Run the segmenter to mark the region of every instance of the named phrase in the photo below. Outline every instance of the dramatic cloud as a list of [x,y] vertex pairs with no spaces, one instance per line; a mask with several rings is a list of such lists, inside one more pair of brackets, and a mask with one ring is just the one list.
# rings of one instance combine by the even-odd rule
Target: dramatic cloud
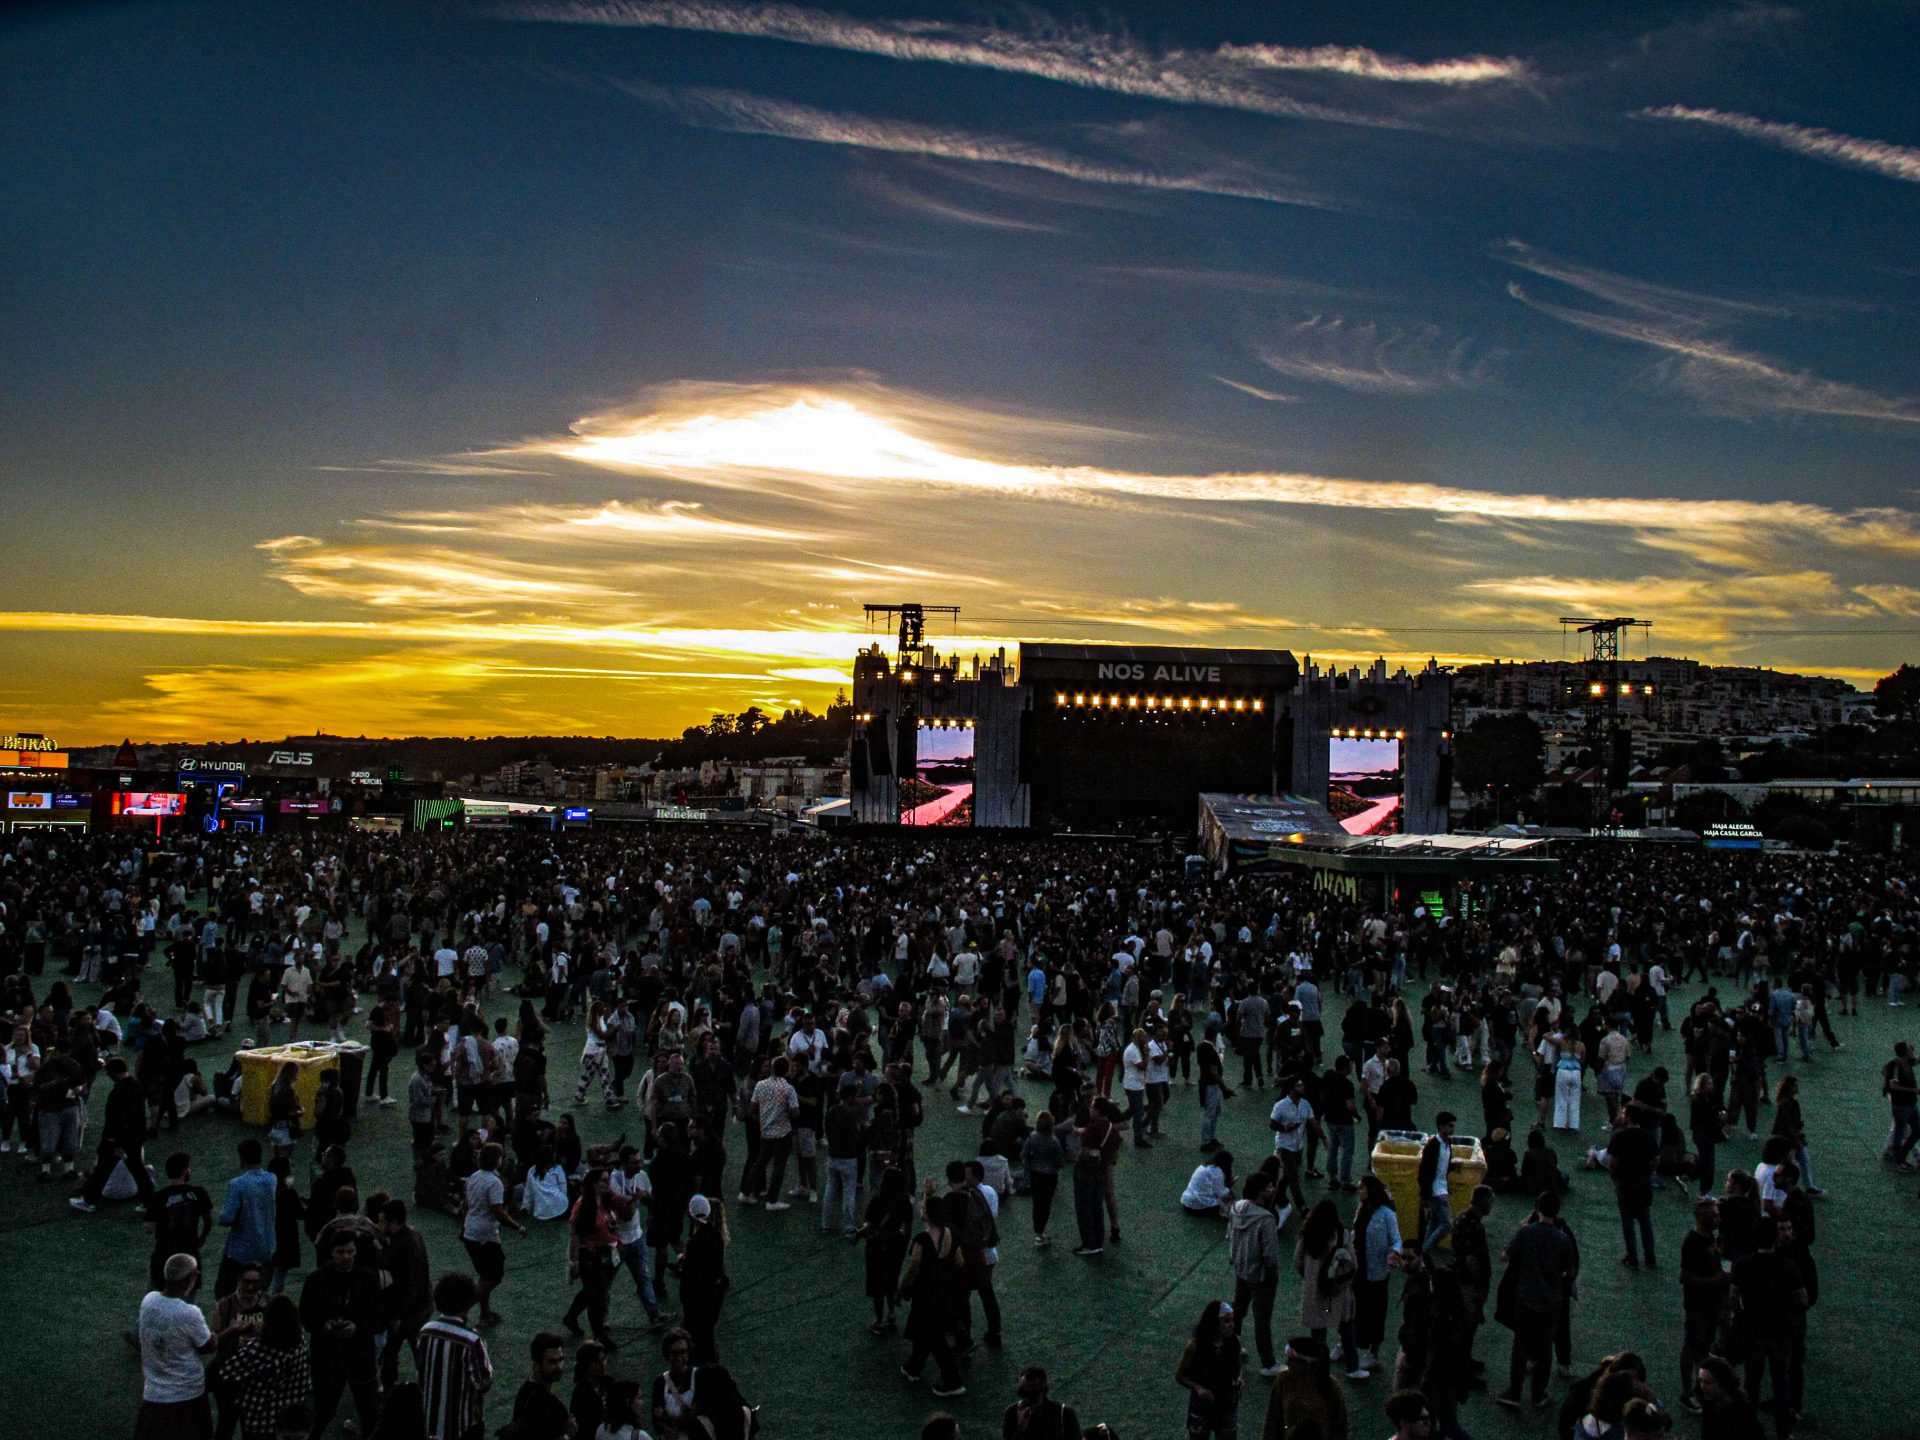
[[1329,202],[1309,193],[1227,173],[1185,174],[1086,159],[1055,147],[917,123],[873,119],[730,90],[665,87],[636,82],[613,81],[621,91],[664,108],[687,124],[725,131],[892,153],[1010,166],[1051,173],[1084,183],[1187,192],[1294,205],[1325,207]]
[[1920,183],[1920,149],[1838,134],[1821,128],[1763,120],[1753,116],[1707,108],[1673,105],[1636,111],[1638,117],[1706,125],[1797,154],[1838,165],[1866,170],[1910,183]]
[[1508,263],[1587,294],[1613,308],[1610,313],[1542,300],[1516,281],[1508,284],[1509,295],[1532,309],[1568,325],[1657,351],[1661,357],[1646,376],[1651,383],[1689,394],[1712,413],[1742,418],[1760,414],[1816,416],[1907,425],[1920,423],[1920,399],[1882,393],[1786,365],[1734,345],[1723,333],[1743,318],[1784,315],[1778,308],[1698,294],[1636,280],[1547,256],[1519,242],[1509,240],[1493,252]]
[[938,405],[873,389],[843,393],[805,387],[700,387],[681,396],[665,391],[651,407],[582,420],[573,435],[529,447],[547,454],[606,466],[749,490],[773,479],[840,492],[849,486],[894,484],[959,488],[1036,499],[1084,500],[1120,496],[1208,505],[1272,505],[1421,512],[1433,515],[1594,527],[1673,535],[1794,534],[1839,546],[1920,555],[1920,514],[1890,507],[1842,510],[1805,502],[1673,497],[1586,497],[1490,491],[1419,483],[1282,473],[1153,474],[1087,465],[1050,465],[993,458],[929,433],[993,435],[1008,429],[988,413]]
[[1291,379],[1374,395],[1416,395],[1477,388],[1490,381],[1495,363],[1489,355],[1476,353],[1470,339],[1445,336],[1436,326],[1405,328],[1335,316],[1313,316],[1291,324],[1271,343],[1258,349],[1259,358],[1272,370]]
[[1456,88],[1531,79],[1528,67],[1519,59],[1473,56],[1421,62],[1356,47],[1223,46],[1211,51],[1150,51],[1120,37],[1089,31],[1024,31],[930,21],[867,21],[789,5],[723,5],[690,0],[615,0],[599,4],[560,3],[513,6],[501,12],[510,18],[587,25],[669,28],[774,40],[908,61],[929,62],[1024,75],[1073,86],[1184,105],[1208,106],[1272,116],[1365,125],[1391,124],[1387,118],[1297,98],[1279,87],[1277,78],[1303,75],[1404,86]]

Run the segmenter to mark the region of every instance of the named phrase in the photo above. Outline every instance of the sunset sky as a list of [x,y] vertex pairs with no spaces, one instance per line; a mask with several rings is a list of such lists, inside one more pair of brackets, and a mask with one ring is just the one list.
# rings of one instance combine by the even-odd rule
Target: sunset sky
[[1561,613],[1627,613],[1654,620],[1651,651],[1870,679],[1920,654],[1920,138],[1911,84],[1920,13],[1910,6],[1237,4],[1021,7],[503,2],[17,6],[0,17],[0,661],[0,724],[81,742],[301,733],[673,733],[720,707],[823,705],[847,675],[867,600],[960,604],[962,652],[1025,638],[1283,647],[1324,660],[1562,656]]

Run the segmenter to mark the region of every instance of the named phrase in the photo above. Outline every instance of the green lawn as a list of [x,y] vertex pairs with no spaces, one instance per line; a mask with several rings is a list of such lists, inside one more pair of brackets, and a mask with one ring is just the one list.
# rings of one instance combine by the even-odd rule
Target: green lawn
[[[1162,1146],[1123,1157],[1118,1180],[1126,1242],[1092,1262],[1073,1257],[1070,1195],[1055,1209],[1055,1246],[1037,1252],[1026,1240],[1025,1199],[1006,1207],[999,1278],[1007,1348],[969,1361],[967,1394],[952,1405],[974,1437],[995,1433],[1020,1363],[1041,1362],[1087,1423],[1107,1420],[1128,1440],[1183,1435],[1183,1396],[1171,1379],[1180,1346],[1205,1302],[1231,1292],[1223,1227],[1186,1217],[1176,1198],[1196,1158],[1197,1108],[1191,1088],[1176,1085]],[[1906,1433],[1912,1407],[1880,1350],[1916,1313],[1920,1184],[1892,1176],[1878,1161],[1887,1121],[1877,1073],[1893,1042],[1911,1030],[1878,1003],[1859,1019],[1836,1018],[1846,1049],[1800,1066],[1818,1179],[1831,1193],[1820,1203],[1823,1299],[1810,1324],[1808,1408],[1823,1433],[1865,1436]],[[35,1185],[32,1167],[8,1156],[0,1193],[0,1305],[12,1320],[0,1382],[0,1407],[22,1435],[127,1435],[141,1385],[137,1359],[121,1342],[145,1287],[147,1239],[130,1207],[105,1207],[92,1218],[70,1214],[60,1187]],[[723,1355],[763,1414],[769,1437],[911,1436],[937,1403],[898,1378],[905,1342],[868,1336],[860,1251],[817,1233],[817,1215],[804,1206],[778,1216],[751,1209],[733,1215],[732,1292],[719,1330]],[[1690,1210],[1669,1192],[1655,1198],[1663,1270],[1639,1275],[1620,1267],[1617,1220],[1605,1177],[1578,1174],[1568,1208],[1588,1263],[1573,1321],[1576,1367],[1625,1346],[1647,1355],[1663,1400],[1673,1400],[1679,1335],[1676,1260]],[[497,1300],[508,1320],[488,1337],[508,1396],[522,1374],[527,1337],[555,1325],[569,1298],[563,1234],[556,1223],[508,1240],[509,1274]],[[362,1111],[351,1156],[364,1186],[412,1193],[404,1106]],[[201,1182],[219,1199],[244,1127],[233,1117],[201,1117],[183,1131]],[[647,1378],[659,1367],[638,1303],[623,1275],[615,1291],[616,1375]],[[1271,1091],[1244,1092],[1227,1106],[1221,1137],[1241,1158],[1264,1154]],[[959,1117],[941,1094],[920,1137],[923,1171],[969,1149],[978,1121]],[[1506,1413],[1478,1395],[1462,1416],[1477,1438],[1548,1435],[1548,1416]],[[1444,1104],[1477,1121],[1479,1102],[1469,1081],[1419,1078],[1424,1115]],[[465,1265],[453,1221],[429,1215],[421,1222],[436,1266]],[[636,1128],[630,1111],[610,1116],[597,1106],[578,1112],[589,1144]],[[1353,1397],[1358,1437],[1385,1432],[1378,1380]],[[570,1100],[577,1046],[554,1043],[553,1093]],[[1250,1374],[1242,1433],[1253,1440],[1266,1403],[1266,1383]],[[1508,1333],[1489,1323],[1477,1354],[1503,1377]],[[1502,1199],[1491,1226],[1498,1242],[1522,1218],[1522,1202]],[[1283,1284],[1275,1328],[1284,1337],[1297,1314],[1297,1289]],[[1721,1167],[1758,1159],[1744,1139],[1721,1150]],[[1677,1042],[1663,1033],[1655,1059],[1681,1073]],[[1589,1096],[1585,1141],[1596,1139],[1603,1108]],[[202,1069],[219,1069],[232,1046],[216,1042]],[[167,1135],[149,1153],[156,1165],[174,1145]],[[304,1190],[311,1145],[297,1155]],[[156,995],[171,982],[154,970]]]

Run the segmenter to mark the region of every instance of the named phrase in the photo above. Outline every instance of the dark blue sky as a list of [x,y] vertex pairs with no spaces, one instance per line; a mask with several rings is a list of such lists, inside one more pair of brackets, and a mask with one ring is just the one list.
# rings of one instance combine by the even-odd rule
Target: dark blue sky
[[1021,12],[870,6],[686,4],[40,6],[0,21],[0,482],[7,494],[0,715],[72,733],[238,733],[306,720],[358,729],[672,729],[723,702],[820,702],[851,647],[859,600],[906,595],[967,606],[966,643],[1039,636],[1285,645],[1321,656],[1559,654],[1552,616],[1591,609],[1652,615],[1656,650],[1868,677],[1909,656],[1920,624],[1916,295],[1920,136],[1908,73],[1920,26],[1907,6],[1162,6]]

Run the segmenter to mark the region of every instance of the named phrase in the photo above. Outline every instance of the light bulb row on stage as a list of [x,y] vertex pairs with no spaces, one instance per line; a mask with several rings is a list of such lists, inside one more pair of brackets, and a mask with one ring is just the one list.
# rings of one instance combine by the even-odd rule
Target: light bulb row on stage
[[1200,697],[1057,692],[1055,702],[1057,707],[1080,707],[1096,709],[1159,710],[1180,711],[1261,712],[1265,706],[1262,699]]

